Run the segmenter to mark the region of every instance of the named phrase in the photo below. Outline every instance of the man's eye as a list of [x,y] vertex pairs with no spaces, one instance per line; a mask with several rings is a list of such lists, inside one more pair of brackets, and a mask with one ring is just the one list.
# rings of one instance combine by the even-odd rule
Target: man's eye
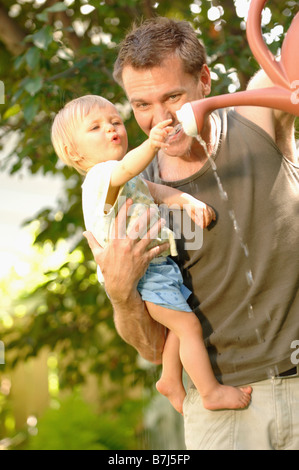
[[137,109],[146,109],[149,105],[146,103],[138,103],[136,106]]
[[180,97],[180,95],[178,94],[173,95],[169,96],[169,100],[174,101],[178,100]]

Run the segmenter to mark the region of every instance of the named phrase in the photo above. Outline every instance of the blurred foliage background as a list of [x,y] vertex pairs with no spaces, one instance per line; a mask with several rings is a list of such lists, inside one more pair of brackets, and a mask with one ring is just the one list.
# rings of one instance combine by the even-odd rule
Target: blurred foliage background
[[[3,155],[0,162],[2,172],[17,174],[24,168],[32,174],[61,175],[64,180],[64,191],[59,197],[56,208],[33,214],[27,226],[32,237],[34,253],[30,272],[23,281],[15,270],[1,282],[0,339],[5,347],[5,364],[0,364],[0,449],[120,449],[179,448],[181,440],[181,419],[169,413],[165,417],[165,401],[161,407],[154,385],[159,375],[159,369],[143,361],[134,350],[120,339],[115,331],[110,303],[97,281],[95,264],[83,235],[83,221],[81,207],[81,176],[57,162],[50,140],[50,129],[54,115],[67,101],[84,94],[101,94],[116,103],[126,123],[131,147],[138,145],[144,138],[133,117],[123,92],[113,81],[112,72],[118,45],[134,21],[159,15],[188,20],[194,27],[207,48],[213,83],[213,94],[232,92],[244,88],[258,66],[248,47],[245,34],[246,14],[250,0],[163,0],[159,2],[151,0],[1,0],[0,5],[0,78],[5,88],[4,103],[0,105],[0,138]],[[298,1],[269,0],[263,16],[263,31],[265,40],[272,51],[277,53],[292,18],[298,10]]]

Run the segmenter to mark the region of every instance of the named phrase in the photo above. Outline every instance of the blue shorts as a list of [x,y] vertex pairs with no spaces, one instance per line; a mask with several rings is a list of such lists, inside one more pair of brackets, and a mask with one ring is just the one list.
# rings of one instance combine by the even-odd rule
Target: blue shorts
[[176,263],[170,257],[158,257],[151,262],[145,274],[139,282],[137,288],[143,300],[148,301],[160,306],[171,309],[180,311],[193,312],[186,301],[192,292],[183,284],[182,275]]

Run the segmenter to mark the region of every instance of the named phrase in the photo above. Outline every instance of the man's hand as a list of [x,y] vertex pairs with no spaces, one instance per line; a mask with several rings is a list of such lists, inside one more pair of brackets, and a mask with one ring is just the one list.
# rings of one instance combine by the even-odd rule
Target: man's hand
[[[151,215],[151,208],[140,217],[130,234],[126,235],[126,220],[130,206],[133,204],[132,200],[128,199],[125,204],[121,208],[115,221],[114,234],[108,245],[104,249],[100,246],[91,232],[83,232],[92,251],[95,260],[102,272],[105,282],[105,288],[113,304],[126,303],[133,293],[136,294],[136,288],[139,281],[145,273],[150,261],[164,251],[169,247],[168,243],[152,248],[148,251],[148,247],[152,240],[158,236],[164,222],[161,218],[148,232],[147,229]],[[142,238],[136,237],[136,233],[146,233]]]

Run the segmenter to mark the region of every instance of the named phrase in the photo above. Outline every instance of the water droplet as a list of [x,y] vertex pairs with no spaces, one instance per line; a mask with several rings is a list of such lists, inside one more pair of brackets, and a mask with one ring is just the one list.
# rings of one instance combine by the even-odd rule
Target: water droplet
[[225,190],[224,189],[220,179],[217,173],[214,170],[214,175],[218,186],[221,199],[225,201],[228,201],[228,196]]
[[206,155],[213,171],[218,187],[221,199],[226,201],[228,200],[228,196],[225,190],[224,189],[219,176],[217,172],[217,166],[214,160],[210,155],[208,151],[206,143],[199,134],[197,137],[198,142],[201,144],[204,149]]
[[[172,131],[168,134],[167,139],[168,137],[169,138],[175,135],[182,130],[182,124],[180,123],[175,126],[174,127]],[[167,141],[167,140],[166,138],[166,143]]]
[[211,166],[212,170],[215,172],[217,171],[217,167],[215,162],[213,158],[210,157],[210,161],[209,159]]
[[239,225],[235,216],[235,214],[233,210],[230,210],[229,213],[231,219],[233,223],[234,230],[239,234],[240,234],[240,229]]
[[248,306],[248,315],[249,319],[253,319],[254,318],[254,314],[253,307],[250,303]]
[[269,367],[267,373],[267,374],[270,379],[274,379],[275,377],[275,376],[279,375],[279,371],[277,365],[276,365],[272,367]]
[[258,328],[256,328],[255,331],[257,337],[258,343],[262,343],[263,341],[262,337]]
[[243,250],[246,257],[248,258],[249,256],[249,250],[247,244],[246,244],[242,242],[241,241],[241,246]]
[[247,270],[249,271],[246,271],[246,277],[248,285],[251,286],[253,285],[253,275],[251,270]]

